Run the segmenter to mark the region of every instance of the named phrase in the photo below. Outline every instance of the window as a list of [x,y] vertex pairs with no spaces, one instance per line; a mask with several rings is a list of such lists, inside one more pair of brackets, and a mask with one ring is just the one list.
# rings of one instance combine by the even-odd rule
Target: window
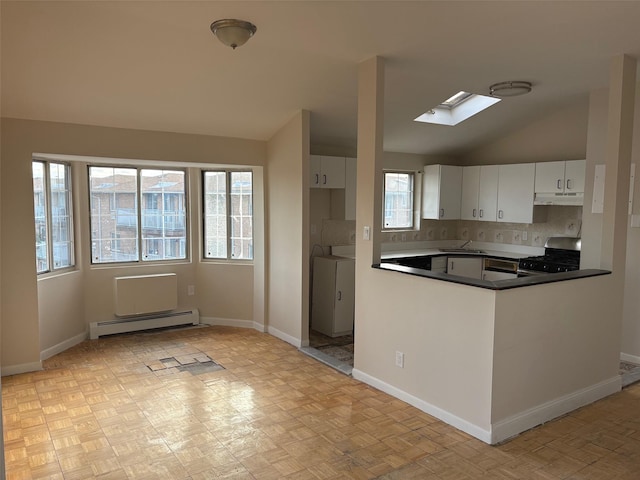
[[185,172],[180,170],[145,169],[90,166],[89,170],[90,190],[92,263],[128,262],[179,259],[186,259],[186,231]]
[[212,259],[236,259],[249,260],[253,259],[253,232],[252,171],[207,171],[203,173],[204,217],[204,257]]
[[383,229],[409,229],[413,228],[414,173],[392,172],[384,172],[384,208]]
[[37,273],[43,273],[66,268],[74,266],[74,250],[70,167],[65,164],[41,161],[33,161],[32,166],[34,201],[34,211],[36,242],[36,261]]

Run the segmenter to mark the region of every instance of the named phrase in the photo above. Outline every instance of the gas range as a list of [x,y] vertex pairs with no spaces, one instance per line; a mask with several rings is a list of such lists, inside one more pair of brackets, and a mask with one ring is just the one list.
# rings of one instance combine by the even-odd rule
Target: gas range
[[523,258],[519,260],[518,271],[518,276],[536,275],[536,274],[565,272],[578,270],[580,267],[580,261],[581,239],[573,237],[549,237],[545,245],[545,254],[541,256]]

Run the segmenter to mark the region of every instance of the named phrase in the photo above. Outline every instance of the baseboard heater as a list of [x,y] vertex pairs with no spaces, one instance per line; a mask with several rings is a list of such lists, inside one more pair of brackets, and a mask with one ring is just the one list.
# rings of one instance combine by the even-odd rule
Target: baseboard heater
[[101,336],[161,328],[174,326],[189,325],[199,325],[199,312],[196,308],[192,310],[140,316],[125,318],[120,318],[112,321],[96,322],[90,323],[90,339],[96,339]]

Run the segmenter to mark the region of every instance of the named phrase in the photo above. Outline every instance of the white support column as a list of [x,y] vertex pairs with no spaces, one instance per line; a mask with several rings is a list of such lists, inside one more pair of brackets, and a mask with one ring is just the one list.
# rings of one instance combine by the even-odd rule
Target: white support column
[[[375,57],[360,63],[358,73],[358,131],[357,154],[357,187],[356,210],[356,250],[357,254],[356,269],[370,268],[371,264],[380,262],[381,248],[382,206],[382,178],[384,106],[384,58]],[[368,230],[368,240],[365,240],[365,230]]]
[[615,281],[620,281],[621,293],[625,274],[629,185],[635,96],[636,60],[626,55],[620,55],[612,59],[610,74],[609,104],[607,128],[606,155],[606,169],[603,220],[602,227],[601,268],[613,271]]

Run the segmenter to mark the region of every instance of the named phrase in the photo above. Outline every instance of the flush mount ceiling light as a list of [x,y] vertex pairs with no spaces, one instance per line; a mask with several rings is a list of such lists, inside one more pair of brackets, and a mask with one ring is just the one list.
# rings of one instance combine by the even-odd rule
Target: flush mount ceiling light
[[496,97],[509,97],[523,95],[529,93],[532,89],[532,85],[530,82],[522,81],[508,81],[494,84],[489,87],[490,95]]
[[212,23],[210,27],[214,35],[224,44],[231,47],[233,49],[246,43],[257,31],[257,27],[251,23],[246,21],[234,19],[221,19]]

